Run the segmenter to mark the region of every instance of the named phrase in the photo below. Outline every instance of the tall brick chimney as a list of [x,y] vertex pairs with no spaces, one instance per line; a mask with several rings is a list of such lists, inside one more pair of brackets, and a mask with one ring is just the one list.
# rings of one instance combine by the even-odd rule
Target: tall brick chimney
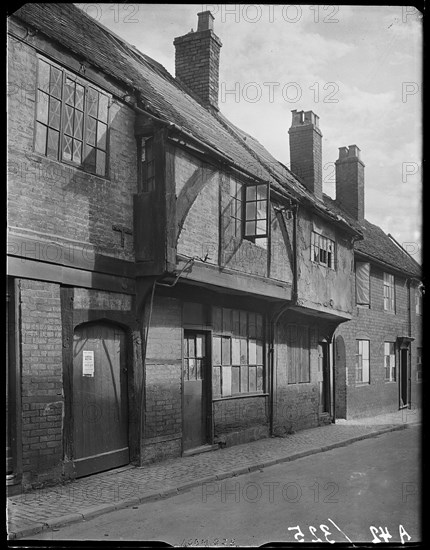
[[360,222],[364,221],[364,164],[360,158],[360,150],[355,144],[348,147],[343,147],[339,148],[339,159],[335,161],[336,171],[336,201],[340,207]]
[[174,40],[175,50],[175,75],[189,90],[199,97],[204,106],[218,109],[219,67],[220,50],[222,46],[220,39],[216,36],[213,30],[214,17],[210,11],[198,12],[198,27],[196,32],[191,32]]
[[322,134],[319,128],[319,117],[311,111],[306,112],[302,111],[292,110],[292,124],[289,130],[290,156],[290,161],[291,171],[298,176],[309,191],[322,200]]

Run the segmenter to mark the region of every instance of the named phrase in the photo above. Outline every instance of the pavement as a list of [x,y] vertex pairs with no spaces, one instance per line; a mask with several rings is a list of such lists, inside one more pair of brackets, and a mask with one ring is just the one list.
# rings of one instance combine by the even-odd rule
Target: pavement
[[391,431],[401,430],[420,423],[421,419],[419,411],[411,409],[367,418],[344,420],[338,420],[333,424],[305,430],[282,437],[274,437],[191,456],[178,458],[140,467],[129,466],[89,476],[61,485],[28,492],[7,498],[7,516],[8,540],[30,537],[47,530],[58,530],[60,526],[84,521],[114,510],[135,506],[145,502],[167,498],[205,483],[213,482],[263,469],[279,463],[295,460],[313,454],[322,452]]

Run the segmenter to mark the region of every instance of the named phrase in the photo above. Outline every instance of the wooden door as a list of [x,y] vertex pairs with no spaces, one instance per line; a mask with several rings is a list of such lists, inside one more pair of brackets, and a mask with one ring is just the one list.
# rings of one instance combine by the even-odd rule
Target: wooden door
[[121,466],[129,463],[128,430],[127,368],[126,357],[126,339],[124,330],[116,326],[105,323],[96,323],[77,327],[74,334],[72,407],[73,421],[73,458],[77,477]]
[[185,330],[184,335],[184,357],[183,361],[184,375],[184,405],[183,450],[193,449],[207,443],[207,437],[209,432],[207,424],[207,384],[208,380],[207,372],[208,358],[207,347],[207,338],[205,333]]

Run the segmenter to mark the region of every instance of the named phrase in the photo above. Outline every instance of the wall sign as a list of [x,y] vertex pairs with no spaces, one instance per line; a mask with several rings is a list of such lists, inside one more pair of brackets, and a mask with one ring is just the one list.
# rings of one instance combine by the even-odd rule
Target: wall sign
[[94,377],[94,351],[83,351],[83,376],[92,377]]

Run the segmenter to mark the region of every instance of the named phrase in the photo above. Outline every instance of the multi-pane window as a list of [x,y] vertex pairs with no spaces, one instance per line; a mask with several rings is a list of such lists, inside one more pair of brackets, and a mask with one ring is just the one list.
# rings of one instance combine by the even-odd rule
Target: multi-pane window
[[383,283],[384,293],[384,310],[394,312],[395,310],[395,284],[394,275],[390,274],[384,272],[384,279]]
[[356,383],[370,383],[370,344],[369,340],[357,340],[356,357]]
[[247,185],[245,191],[245,209],[244,232],[244,237],[250,239],[264,238],[268,236],[268,206],[269,188],[268,184],[261,184],[257,185]]
[[370,305],[370,264],[367,262],[359,262],[357,261],[355,266],[356,280],[356,305]]
[[384,342],[384,353],[385,375],[385,381],[396,381],[396,365],[395,348],[395,344],[391,342]]
[[310,357],[309,334],[309,327],[304,325],[288,324],[286,333],[287,343],[287,364],[288,384],[302,383],[306,383],[310,382]]
[[81,79],[39,58],[35,140],[35,151],[48,157],[81,167],[88,171],[101,176],[106,176],[108,113],[109,97]]
[[195,333],[187,330],[184,340],[184,380],[187,381],[202,380],[205,378],[204,373],[206,357],[206,352],[205,335],[201,333]]
[[415,298],[416,314],[418,315],[422,315],[422,292],[420,288],[418,287],[415,292]]
[[245,311],[214,307],[213,311],[212,370],[212,386],[214,398],[225,397],[237,394],[264,392],[264,343],[263,318],[260,314]]
[[334,269],[335,267],[335,242],[327,237],[313,231],[311,238],[311,259],[312,261],[329,268]]
[[417,354],[416,371],[416,379],[418,382],[422,381],[422,348],[418,346],[417,350]]
[[142,191],[147,192],[154,190],[155,186],[155,168],[154,159],[153,142],[153,138],[149,138],[143,141],[141,149],[141,185]]
[[231,235],[235,237],[240,238],[242,233],[242,183],[231,176],[230,181],[230,213]]

